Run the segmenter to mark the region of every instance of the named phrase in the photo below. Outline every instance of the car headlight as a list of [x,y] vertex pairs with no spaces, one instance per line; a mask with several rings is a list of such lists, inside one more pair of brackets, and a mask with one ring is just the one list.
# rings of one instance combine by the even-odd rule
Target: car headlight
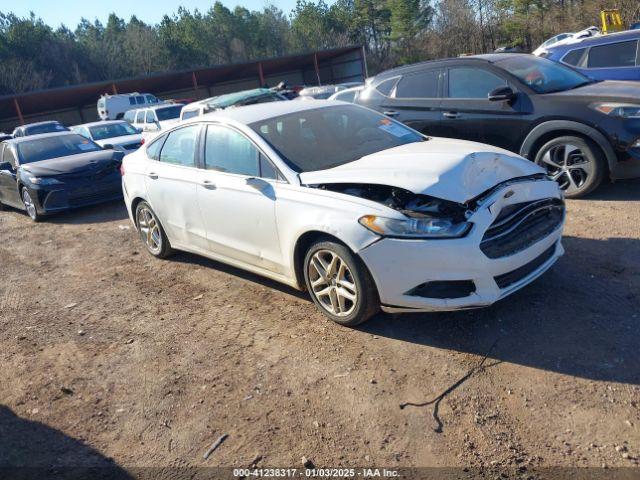
[[464,236],[471,229],[471,223],[465,222],[456,223],[449,219],[428,217],[422,218],[395,219],[370,215],[365,215],[359,219],[359,223],[371,231],[382,236],[402,238],[456,238]]
[[37,185],[51,185],[60,184],[63,183],[54,178],[47,177],[43,177],[27,176],[27,180],[31,183]]
[[636,104],[618,103],[596,103],[591,105],[592,108],[599,112],[609,116],[623,118],[640,118],[640,105]]

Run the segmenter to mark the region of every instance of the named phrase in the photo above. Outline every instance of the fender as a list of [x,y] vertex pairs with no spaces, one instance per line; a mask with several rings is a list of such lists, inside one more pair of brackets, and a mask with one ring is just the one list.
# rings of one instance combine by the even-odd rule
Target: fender
[[614,171],[617,163],[617,157],[611,145],[604,135],[594,128],[579,122],[564,120],[550,120],[542,123],[536,126],[526,137],[520,149],[520,155],[528,159],[533,160],[530,156],[532,153],[532,149],[536,141],[544,135],[554,131],[573,131],[587,136],[601,148],[605,155],[610,171]]

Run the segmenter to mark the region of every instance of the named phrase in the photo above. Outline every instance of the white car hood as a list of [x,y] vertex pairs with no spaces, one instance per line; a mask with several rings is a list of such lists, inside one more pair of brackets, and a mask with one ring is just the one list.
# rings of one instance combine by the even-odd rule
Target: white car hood
[[143,138],[142,134],[133,134],[131,135],[119,136],[96,141],[96,143],[102,146],[109,144],[118,146],[133,143],[140,142]]
[[452,139],[432,138],[427,141],[408,144],[372,154],[355,161],[330,169],[300,173],[301,184],[308,185],[339,183],[363,183],[385,185],[403,188],[417,194],[423,194],[459,203],[465,203],[498,184],[514,178],[544,173],[544,170],[533,163],[509,151],[483,144]]

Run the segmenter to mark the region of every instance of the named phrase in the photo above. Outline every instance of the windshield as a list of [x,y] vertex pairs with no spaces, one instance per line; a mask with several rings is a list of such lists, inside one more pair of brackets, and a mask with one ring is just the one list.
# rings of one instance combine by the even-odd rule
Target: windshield
[[546,59],[527,55],[516,56],[497,61],[495,65],[502,68],[516,77],[522,82],[538,93],[549,93],[563,91],[576,88],[591,83],[589,78],[567,67]]
[[37,125],[29,127],[25,129],[27,135],[33,135],[47,133],[64,131],[69,129],[58,123],[46,123],[48,124]]
[[358,106],[345,105],[318,108],[270,118],[248,125],[255,131],[277,151],[293,170],[299,173],[326,169],[342,165],[354,161],[371,154],[409,143],[423,141],[424,137],[409,128],[382,115]]
[[20,142],[17,146],[21,164],[25,164],[55,158],[62,157],[101,150],[101,147],[90,140],[78,134],[69,134],[36,139]]
[[138,134],[137,130],[126,122],[121,123],[94,126],[89,128],[93,140],[100,140],[122,136]]
[[174,105],[176,106],[167,107],[159,109],[156,109],[156,113],[158,121],[162,121],[179,118],[183,105]]

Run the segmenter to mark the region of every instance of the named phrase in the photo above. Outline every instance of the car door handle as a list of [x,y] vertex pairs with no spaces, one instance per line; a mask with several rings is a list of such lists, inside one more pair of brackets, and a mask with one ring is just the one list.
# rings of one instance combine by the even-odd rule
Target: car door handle
[[158,174],[154,172],[151,172],[147,174],[149,178],[153,179],[157,179],[159,178]]
[[388,111],[383,111],[383,114],[390,117],[394,117],[399,115],[399,112],[398,112],[394,110],[386,110]]
[[443,112],[443,115],[445,118],[454,119],[460,118],[461,114],[457,112]]
[[217,188],[215,184],[211,181],[209,180],[205,180],[202,182],[202,186],[206,189],[213,190]]

